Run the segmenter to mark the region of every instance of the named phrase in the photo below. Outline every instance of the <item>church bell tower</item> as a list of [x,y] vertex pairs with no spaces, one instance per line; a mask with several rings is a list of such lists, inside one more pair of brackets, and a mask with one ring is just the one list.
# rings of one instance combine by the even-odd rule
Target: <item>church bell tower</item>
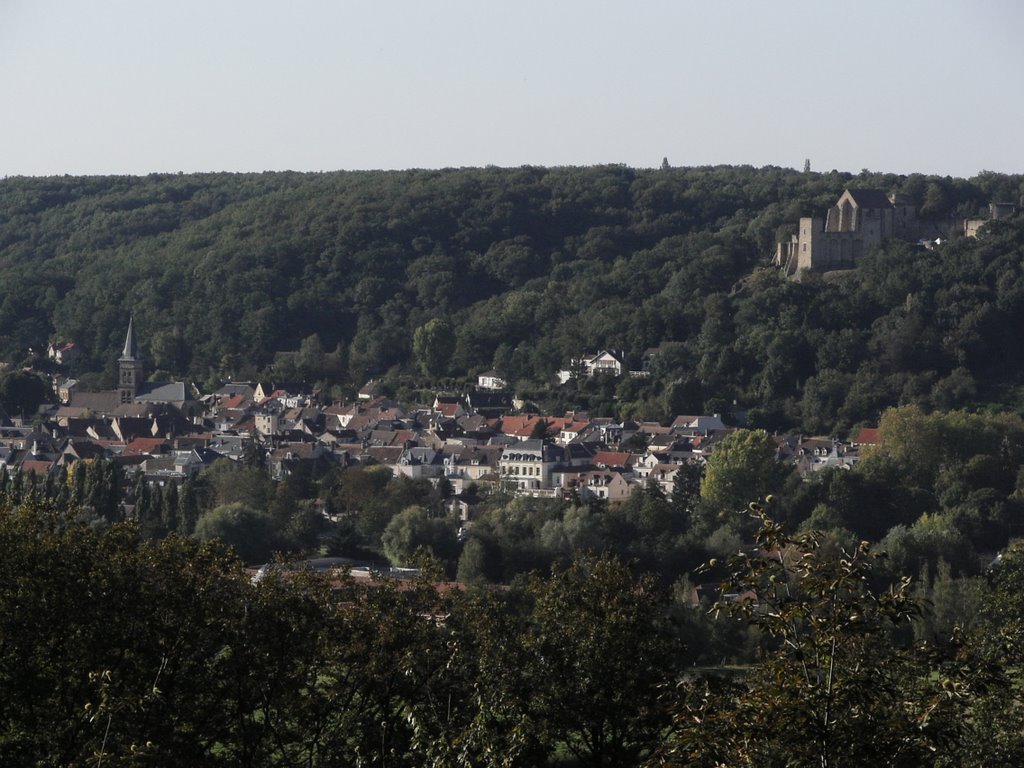
[[125,404],[133,403],[143,376],[143,365],[139,356],[133,328],[133,317],[130,320],[123,350],[119,360],[119,381],[120,403]]

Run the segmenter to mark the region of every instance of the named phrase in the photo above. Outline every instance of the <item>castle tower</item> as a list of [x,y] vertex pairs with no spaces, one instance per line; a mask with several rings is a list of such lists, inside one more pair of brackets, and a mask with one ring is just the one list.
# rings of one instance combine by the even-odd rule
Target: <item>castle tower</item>
[[118,389],[120,393],[120,400],[121,404],[133,403],[143,376],[143,365],[139,356],[133,328],[133,319],[131,317],[123,350],[119,360],[119,382]]

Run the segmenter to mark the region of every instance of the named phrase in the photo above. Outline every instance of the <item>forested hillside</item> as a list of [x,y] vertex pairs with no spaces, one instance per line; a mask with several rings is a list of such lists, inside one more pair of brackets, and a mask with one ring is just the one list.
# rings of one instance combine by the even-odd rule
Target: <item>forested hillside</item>
[[[875,420],[885,406],[913,402],[945,409],[983,404],[1018,405],[1022,352],[1016,337],[1024,317],[1024,226],[1019,217],[996,222],[977,240],[954,237],[936,253],[897,243],[868,255],[861,269],[836,280],[787,281],[768,266],[775,242],[803,215],[821,214],[847,186],[875,187],[908,195],[924,217],[973,217],[992,200],[1020,200],[1024,177],[984,173],[970,180],[877,174],[805,173],[776,168],[726,167],[645,170],[607,166],[588,168],[499,168],[393,172],[230,174],[123,177],[8,178],[0,182],[0,359],[15,363],[52,340],[73,340],[85,355],[71,372],[97,385],[110,385],[128,314],[132,313],[150,372],[190,376],[202,386],[230,376],[317,380],[343,391],[385,374],[395,383],[429,387],[494,367],[549,408],[580,404],[598,414],[663,418],[672,413],[715,411],[734,401],[750,409],[752,425],[832,431]],[[555,392],[549,378],[574,355],[605,348],[623,350],[632,367],[639,367],[645,350],[665,343],[648,379],[586,383]]]
[[[724,585],[751,598],[696,608],[614,558],[581,555],[546,579],[535,576],[510,589],[467,589],[430,581],[367,581],[340,570],[321,580],[298,565],[281,565],[254,579],[224,547],[178,537],[143,542],[135,525],[120,522],[102,530],[36,499],[15,506],[0,497],[0,750],[3,765],[334,767],[373,766],[629,767],[787,765],[795,768],[854,765],[1012,768],[1021,764],[1023,723],[1019,671],[1024,652],[1021,622],[1024,552],[1017,546],[975,591],[975,626],[932,639],[924,615],[928,604],[903,581],[888,589],[873,589],[875,560],[868,542],[839,552],[834,541],[813,532],[788,537],[759,509],[758,549],[729,560]],[[701,667],[700,628],[712,635],[720,660],[736,637],[748,637],[743,671]]]
[[[40,446],[10,448],[0,469],[0,752],[1,764],[336,766],[358,765],[647,766],[795,765],[1018,766],[1021,762],[1024,548],[1024,349],[1024,216],[992,220],[975,239],[955,232],[935,250],[896,241],[866,254],[858,270],[787,280],[769,261],[801,215],[820,214],[849,186],[897,191],[935,222],[976,215],[992,200],[1019,201],[1024,178],[985,174],[970,180],[726,167],[646,170],[610,166],[389,172],[24,179],[0,180],[0,362],[0,401],[32,413],[44,379],[17,367],[37,365],[46,342],[73,341],[83,356],[63,371],[96,386],[111,386],[130,314],[148,374],[188,376],[210,389],[228,377],[318,381],[329,395],[349,396],[372,375],[399,399],[466,384],[493,367],[549,416],[575,406],[600,415],[665,420],[676,414],[745,411],[748,425],[703,443],[703,461],[677,464],[670,497],[652,476],[619,501],[582,495],[578,484],[562,499],[506,495],[510,484],[465,483],[459,495],[472,525],[446,510],[455,486],[365,463],[295,460],[274,480],[258,442],[175,483],[119,473],[121,464],[78,443],[41,473]],[[810,473],[805,483],[780,453],[835,448],[834,441],[773,436],[759,427],[840,433],[869,422],[878,441],[853,464]],[[343,568],[320,580],[296,560],[246,572],[277,551],[420,566],[417,581],[363,579]],[[580,353],[622,349],[630,368],[647,367],[649,377],[597,375],[554,385],[553,374]],[[15,435],[35,444],[52,432],[49,426]]]

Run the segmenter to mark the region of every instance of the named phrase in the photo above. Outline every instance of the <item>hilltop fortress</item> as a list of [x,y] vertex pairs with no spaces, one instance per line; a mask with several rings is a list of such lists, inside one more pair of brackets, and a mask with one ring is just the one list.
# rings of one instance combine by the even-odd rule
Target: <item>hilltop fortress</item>
[[951,221],[926,220],[918,218],[916,206],[899,195],[886,193],[877,189],[847,189],[828,211],[824,220],[819,217],[805,217],[800,219],[798,232],[787,242],[778,243],[774,262],[791,276],[803,269],[822,271],[854,268],[862,256],[874,246],[895,239],[913,242],[947,235],[951,226]]
[[[894,239],[923,244],[929,248],[934,241],[948,237],[955,225],[952,219],[918,218],[916,206],[903,196],[876,189],[846,189],[835,205],[828,210],[824,221],[819,217],[800,218],[798,232],[777,246],[774,262],[790,276],[797,276],[800,270],[825,271],[855,268],[862,256],[875,246]],[[1021,206],[1010,203],[990,203],[988,215],[956,221],[965,236],[976,237],[980,228],[989,221],[1015,214]]]

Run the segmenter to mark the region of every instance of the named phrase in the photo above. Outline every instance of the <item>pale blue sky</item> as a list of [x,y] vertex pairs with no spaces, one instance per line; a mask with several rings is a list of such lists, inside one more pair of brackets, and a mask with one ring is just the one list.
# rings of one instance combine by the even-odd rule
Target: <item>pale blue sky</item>
[[726,1],[413,0],[0,0],[0,175],[350,169],[411,167],[626,164],[638,167],[658,166],[665,155],[673,165],[742,164],[801,167],[807,157],[815,170],[918,172],[969,177],[981,170],[1024,173],[1024,2],[1017,0]]

